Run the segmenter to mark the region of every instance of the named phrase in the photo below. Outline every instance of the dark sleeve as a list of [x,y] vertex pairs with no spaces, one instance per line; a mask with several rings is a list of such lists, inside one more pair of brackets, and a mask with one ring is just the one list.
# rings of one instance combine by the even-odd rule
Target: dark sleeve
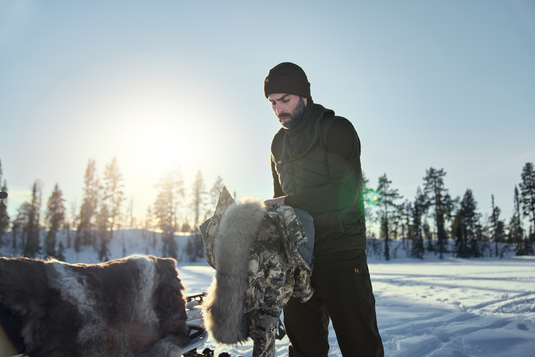
[[272,154],[271,156],[271,168],[273,180],[273,184],[274,192],[273,198],[284,196],[283,190],[282,190],[278,176],[277,171],[276,173],[274,158]]
[[312,213],[316,213],[338,209],[352,205],[357,199],[362,183],[362,176],[360,158],[360,141],[356,132],[351,122],[344,118],[339,118],[332,123],[327,136],[326,146],[328,165],[331,182],[327,185],[304,190],[298,194],[286,196],[285,204],[297,208],[303,209]]

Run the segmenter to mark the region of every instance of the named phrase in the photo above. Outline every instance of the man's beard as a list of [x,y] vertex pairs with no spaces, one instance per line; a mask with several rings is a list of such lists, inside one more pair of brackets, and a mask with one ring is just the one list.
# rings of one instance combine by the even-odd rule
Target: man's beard
[[[277,116],[282,125],[286,129],[293,129],[297,127],[301,122],[303,118],[306,107],[305,106],[303,98],[301,97],[295,109],[290,113],[282,113]],[[290,118],[290,120],[284,123],[280,120],[283,118]]]

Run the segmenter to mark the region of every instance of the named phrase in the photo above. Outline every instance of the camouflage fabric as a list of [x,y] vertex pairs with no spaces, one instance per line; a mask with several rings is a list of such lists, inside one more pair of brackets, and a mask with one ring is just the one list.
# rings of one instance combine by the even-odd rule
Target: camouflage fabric
[[234,200],[226,188],[227,187],[223,187],[218,199],[216,209],[212,217],[203,223],[200,227],[205,246],[205,253],[207,261],[214,269],[216,269],[215,258],[213,251],[214,247],[214,242],[219,226],[219,224],[227,207],[234,203]]
[[[291,207],[282,205],[267,206],[267,213],[251,246],[247,280],[247,288],[244,294],[244,311],[248,324],[249,335],[254,341],[253,357],[275,356],[275,342],[278,322],[283,308],[291,296],[302,302],[308,301],[314,295],[310,282],[312,270],[299,253],[297,247],[307,239],[303,226]],[[225,188],[220,196],[220,201],[213,216],[207,226],[205,241],[206,256],[209,264],[215,267],[215,258],[213,254],[213,241],[217,232],[218,223],[223,215],[224,211],[233,201]]]

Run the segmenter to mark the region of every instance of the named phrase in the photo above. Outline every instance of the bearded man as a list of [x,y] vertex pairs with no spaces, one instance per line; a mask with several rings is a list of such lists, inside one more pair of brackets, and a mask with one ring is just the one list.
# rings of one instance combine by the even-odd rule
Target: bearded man
[[289,356],[328,356],[329,349],[328,336],[329,318],[332,322],[343,356],[384,356],[382,341],[377,326],[374,297],[366,257],[366,230],[362,189],[363,181],[360,159],[361,147],[359,138],[351,122],[318,104],[313,103],[310,93],[310,84],[303,69],[292,62],[281,63],[270,70],[264,82],[264,93],[282,127],[274,137],[271,148],[271,165],[275,198],[264,201],[266,205],[282,204],[308,211],[314,218],[315,238],[312,283],[315,293],[309,301],[303,304],[291,298],[284,310],[284,322],[290,342]]

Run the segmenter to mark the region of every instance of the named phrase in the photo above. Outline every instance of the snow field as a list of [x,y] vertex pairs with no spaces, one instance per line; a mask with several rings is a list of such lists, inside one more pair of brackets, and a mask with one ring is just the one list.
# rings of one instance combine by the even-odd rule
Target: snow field
[[428,255],[424,261],[406,260],[385,262],[369,262],[377,302],[376,307],[379,326],[387,356],[535,356],[535,259],[513,257],[501,260],[492,258],[466,260],[447,257],[442,261]]
[[[411,259],[395,259],[388,262],[370,259],[369,263],[376,300],[376,307],[378,322],[385,349],[385,355],[398,357],[439,356],[465,357],[472,356],[490,357],[497,356],[535,357],[535,257],[509,257],[501,260],[492,258],[466,260],[448,257],[443,260],[428,255],[423,261]],[[201,262],[191,266],[185,263],[178,267],[181,278],[187,286],[187,291],[200,291],[209,284],[215,271]],[[229,352],[234,356],[252,356],[252,342],[239,346],[228,346],[220,345],[209,339],[206,346],[216,350],[216,354],[225,351]],[[329,338],[331,349],[330,356],[341,356],[331,325]],[[287,356],[287,338],[277,343],[277,356]]]

